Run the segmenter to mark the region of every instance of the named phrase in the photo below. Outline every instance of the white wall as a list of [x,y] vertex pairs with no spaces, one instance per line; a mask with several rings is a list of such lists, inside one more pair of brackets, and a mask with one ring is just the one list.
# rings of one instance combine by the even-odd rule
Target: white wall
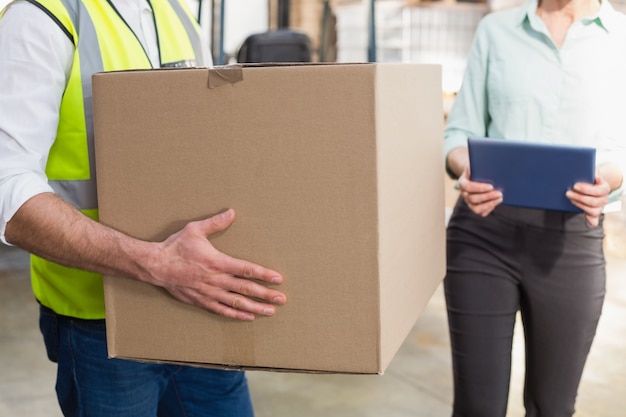
[[[254,33],[267,31],[269,19],[268,0],[225,0],[224,49],[227,55],[231,56],[235,55],[241,44],[247,36]],[[210,42],[212,32],[211,27],[211,18],[210,14],[211,0],[203,0],[202,7],[202,14],[200,17],[201,24],[207,38]],[[196,13],[198,9],[198,0],[187,0],[192,10]],[[218,10],[216,11],[215,22],[219,22]]]
[[268,0],[226,0],[224,47],[225,51],[231,55],[235,53],[247,36],[253,33],[263,32],[268,29],[269,15],[268,4]]

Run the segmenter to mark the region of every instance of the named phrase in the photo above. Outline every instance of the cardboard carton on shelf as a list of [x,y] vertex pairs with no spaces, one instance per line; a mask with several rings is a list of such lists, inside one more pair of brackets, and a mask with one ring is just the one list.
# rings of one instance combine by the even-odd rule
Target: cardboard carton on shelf
[[235,209],[238,218],[227,231],[210,239],[220,251],[279,270],[286,278],[280,289],[288,295],[288,303],[273,317],[240,323],[179,302],[162,289],[128,279],[104,277],[109,356],[130,359],[240,369],[265,369],[304,372],[383,374],[444,276],[444,211],[441,70],[437,65],[389,64],[309,64],[135,71],[96,74],[93,78],[96,150],[100,221],[144,240],[162,240],[189,221],[204,218],[230,207]]

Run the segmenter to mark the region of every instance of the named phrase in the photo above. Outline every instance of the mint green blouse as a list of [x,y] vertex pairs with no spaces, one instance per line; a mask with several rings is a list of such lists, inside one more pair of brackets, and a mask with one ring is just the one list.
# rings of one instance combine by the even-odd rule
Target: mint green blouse
[[[445,135],[445,154],[455,147],[466,146],[467,136],[486,136],[495,138],[534,141],[546,143],[592,146],[597,149],[597,164],[612,161],[621,166],[623,177],[626,172],[626,27],[626,15],[618,12],[605,0],[597,15],[577,21],[570,28],[562,46],[558,48],[552,40],[544,23],[536,14],[537,0],[530,0],[526,5],[489,14],[478,25],[469,55],[464,79],[447,120]],[[618,199],[624,188],[612,192],[612,200]]]

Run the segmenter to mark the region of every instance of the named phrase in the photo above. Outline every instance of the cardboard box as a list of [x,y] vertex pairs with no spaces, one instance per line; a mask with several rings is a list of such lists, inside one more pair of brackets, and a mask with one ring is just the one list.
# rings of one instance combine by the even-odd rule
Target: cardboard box
[[312,372],[383,374],[444,276],[444,249],[443,124],[440,67],[435,65],[389,64],[304,65],[231,67],[210,69],[136,71],[96,74],[93,81],[98,188],[101,221],[141,239],[162,240],[190,220],[204,218],[232,206],[238,218],[228,231],[211,240],[223,252],[279,270],[287,279],[280,289],[288,295],[288,303],[273,317],[243,323],[227,319],[177,301],[165,291],[133,280],[104,277],[109,353],[112,357],[224,367]]

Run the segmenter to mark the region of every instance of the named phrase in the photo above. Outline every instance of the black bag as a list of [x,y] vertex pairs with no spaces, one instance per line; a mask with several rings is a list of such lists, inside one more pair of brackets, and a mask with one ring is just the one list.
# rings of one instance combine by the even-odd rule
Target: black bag
[[242,63],[292,62],[312,62],[312,48],[310,39],[306,34],[288,29],[278,29],[280,30],[271,31],[249,35],[244,41],[237,54],[237,62]]

